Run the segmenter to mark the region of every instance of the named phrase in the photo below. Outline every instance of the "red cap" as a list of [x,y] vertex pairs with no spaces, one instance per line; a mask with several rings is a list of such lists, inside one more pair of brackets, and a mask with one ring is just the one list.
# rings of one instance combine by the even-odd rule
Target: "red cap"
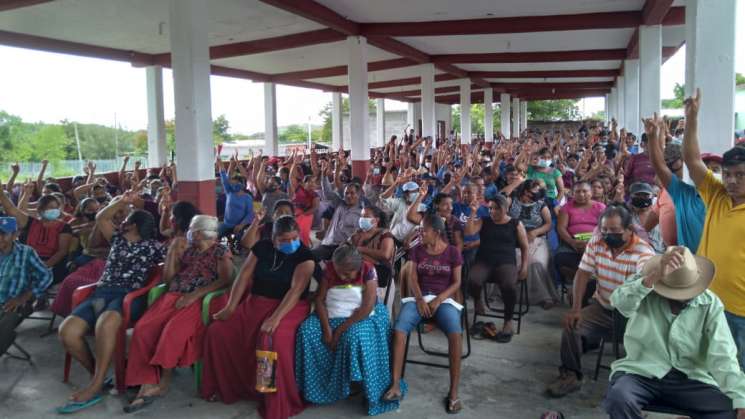
[[701,158],[704,162],[709,161],[714,161],[721,164],[723,161],[723,159],[721,155],[713,153],[701,153]]

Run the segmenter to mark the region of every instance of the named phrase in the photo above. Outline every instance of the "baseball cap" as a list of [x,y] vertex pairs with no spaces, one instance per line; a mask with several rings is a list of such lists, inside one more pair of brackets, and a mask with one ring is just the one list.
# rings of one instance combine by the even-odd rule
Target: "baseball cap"
[[407,182],[402,186],[403,191],[406,192],[415,191],[419,189],[419,185],[415,182],[411,181]]
[[682,153],[681,146],[676,144],[670,144],[665,147],[664,152],[664,161],[668,164],[672,163],[678,160],[682,159]]
[[639,193],[646,193],[652,195],[654,195],[654,191],[651,185],[647,183],[643,182],[634,182],[630,187],[630,195],[633,195]]
[[704,162],[711,161],[717,162],[721,164],[723,160],[722,156],[718,154],[714,153],[701,153],[701,158]]
[[733,165],[743,163],[745,163],[745,147],[741,146],[736,146],[724,153],[722,157],[722,165]]
[[8,234],[15,233],[17,230],[17,220],[13,217],[0,217],[0,229],[3,233]]

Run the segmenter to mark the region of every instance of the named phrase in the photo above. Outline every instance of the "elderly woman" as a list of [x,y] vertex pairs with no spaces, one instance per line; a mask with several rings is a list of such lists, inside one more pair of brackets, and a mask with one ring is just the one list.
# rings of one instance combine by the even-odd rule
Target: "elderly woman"
[[461,310],[464,308],[453,299],[460,288],[463,259],[461,253],[455,246],[447,244],[445,224],[440,216],[428,213],[422,221],[421,243],[410,251],[410,259],[413,264],[407,275],[409,293],[410,297],[402,299],[401,311],[394,327],[392,373],[393,381],[389,389],[383,397],[384,401],[400,400],[403,396],[405,388],[401,380],[404,356],[408,334],[424,319],[434,318],[438,326],[447,337],[450,366],[450,390],[444,400],[445,408],[448,413],[458,413],[463,407],[458,395],[461,359]]
[[191,365],[201,358],[202,344],[205,327],[201,319],[201,302],[202,297],[229,284],[232,271],[231,254],[227,247],[217,241],[219,223],[216,217],[197,215],[192,220],[185,238],[177,237],[171,241],[165,263],[164,280],[168,287],[168,292],[156,301],[136,324],[130,345],[126,375],[126,386],[141,386],[138,395],[123,411],[129,413],[139,410],[151,403],[154,397],[162,396],[167,392],[171,379],[173,368]]
[[545,193],[538,181],[528,179],[520,185],[512,196],[508,212],[509,216],[520,221],[526,229],[529,244],[528,271],[528,292],[530,304],[539,304],[545,309],[551,308],[558,300],[558,296],[549,272],[549,262],[550,256],[546,235],[551,227],[551,216],[548,208],[543,200]]
[[351,382],[362,382],[368,405],[368,415],[375,415],[397,409],[398,401],[383,402],[380,398],[391,383],[388,344],[390,338],[388,313],[382,304],[376,304],[377,278],[375,268],[352,246],[347,244],[339,247],[333,253],[331,263],[327,264],[315,301],[315,313],[305,320],[299,329],[295,354],[296,376],[301,392],[307,401],[318,404],[329,404],[349,397]]
[[[226,306],[214,316],[217,321],[209,325],[205,338],[204,349],[204,365],[201,395],[208,400],[221,400],[225,403],[233,403],[241,399],[260,400],[259,411],[264,418],[279,419],[295,415],[303,410],[304,404],[296,383],[294,370],[295,340],[297,329],[310,312],[310,304],[307,300],[309,284],[315,265],[311,251],[300,242],[298,225],[291,216],[283,216],[274,221],[272,239],[259,241],[252,249],[233,286]],[[276,392],[261,393],[256,390],[257,349],[277,351],[278,361],[275,366]]]
[[62,212],[59,200],[51,195],[44,195],[39,199],[37,207],[38,218],[34,218],[14,205],[3,192],[0,196],[0,203],[4,209],[6,214],[16,218],[19,229],[26,229],[24,243],[33,248],[44,262],[46,266],[52,269],[54,278],[53,284],[61,282],[67,274],[67,257],[73,235],[70,226],[61,219]]

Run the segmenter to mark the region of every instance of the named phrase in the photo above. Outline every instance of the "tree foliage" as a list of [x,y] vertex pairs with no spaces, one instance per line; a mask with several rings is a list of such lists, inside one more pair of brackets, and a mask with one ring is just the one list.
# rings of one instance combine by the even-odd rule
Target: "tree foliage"
[[664,109],[679,109],[683,108],[684,104],[685,94],[685,88],[683,84],[675,83],[674,90],[674,99],[663,99],[660,106]]
[[[328,102],[319,113],[319,116],[323,117],[323,124],[321,128],[320,136],[318,142],[331,142],[332,138],[331,121],[333,106],[333,102]],[[342,115],[349,115],[349,97],[342,97]],[[371,114],[377,110],[376,101],[372,99],[368,99],[368,109]],[[316,138],[314,134],[312,138]]]
[[579,100],[573,99],[561,99],[557,100],[529,101],[527,106],[529,119],[537,121],[554,121],[577,120],[581,119],[581,117],[578,105]]
[[[471,118],[471,131],[473,135],[484,135],[484,122],[485,106],[482,104],[472,104],[470,112]],[[461,112],[460,105],[453,106],[451,126],[454,131],[460,133],[461,129],[460,120]],[[495,134],[501,129],[501,112],[499,107],[495,106],[493,109],[493,115],[492,119],[493,131]]]

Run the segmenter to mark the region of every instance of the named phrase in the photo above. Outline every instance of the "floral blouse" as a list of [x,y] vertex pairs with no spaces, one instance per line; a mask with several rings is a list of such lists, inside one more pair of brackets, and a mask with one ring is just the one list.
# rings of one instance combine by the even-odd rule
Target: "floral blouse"
[[157,240],[142,240],[131,243],[126,240],[121,233],[117,232],[112,238],[110,252],[103,273],[99,282],[99,287],[106,288],[118,288],[130,291],[138,289],[144,286],[151,268],[164,261],[167,248]]
[[216,243],[214,245],[202,253],[194,246],[187,248],[180,260],[180,269],[171,282],[170,281],[169,292],[189,293],[212,283],[218,278],[218,265],[220,260],[224,258],[232,258],[231,254],[228,248],[224,244]]

